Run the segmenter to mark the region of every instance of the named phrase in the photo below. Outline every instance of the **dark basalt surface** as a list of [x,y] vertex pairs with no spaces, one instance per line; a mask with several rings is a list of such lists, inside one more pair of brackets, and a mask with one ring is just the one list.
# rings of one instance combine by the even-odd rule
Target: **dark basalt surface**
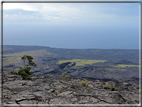
[[70,77],[85,78],[97,79],[107,81],[107,80],[116,81],[133,82],[138,84],[139,82],[139,68],[137,67],[124,67],[125,71],[121,71],[121,68],[117,68],[114,70],[106,70],[106,68],[110,68],[117,65],[117,62],[108,61],[103,63],[95,63],[91,65],[77,66],[76,67],[74,63],[69,62],[61,64],[58,64],[58,59],[54,60],[56,59],[52,60],[50,58],[50,62],[48,59],[43,61],[40,58],[40,63],[45,63],[40,65],[39,64],[40,68],[42,66],[42,70],[37,68],[39,68],[37,65],[37,67],[33,68],[33,72],[34,74],[34,70],[38,69],[39,72],[37,72],[41,75],[46,76],[44,75],[51,76],[62,76],[60,75],[64,72],[66,72],[68,73]]
[[[114,70],[108,70],[105,68],[113,68],[111,67],[116,66],[119,64],[127,64],[138,65],[139,59],[139,50],[131,49],[64,49],[47,47],[39,46],[20,46],[4,45],[3,47],[4,49],[3,54],[9,54],[21,52],[26,51],[31,51],[43,49],[47,51],[48,52],[53,53],[50,55],[46,55],[38,57],[34,57],[34,61],[37,65],[37,66],[32,68],[31,70],[33,74],[37,73],[42,76],[61,76],[62,72],[66,72],[68,73],[70,77],[83,78],[90,78],[95,80],[97,79],[105,81],[109,80],[114,81],[119,81],[139,83],[139,68],[137,67],[124,67],[125,71],[122,71],[122,68],[117,68]],[[77,66],[75,66],[75,62],[69,62],[61,64],[58,63],[59,60],[74,59],[79,59],[86,59],[103,60],[107,60],[107,62],[101,63],[95,63],[91,65]],[[21,62],[13,64],[6,66],[3,67],[3,70],[8,71],[12,71],[14,67],[15,69],[18,68],[23,67],[23,63],[21,60]]]
[[108,81],[108,84],[114,85],[116,89],[115,91],[112,91],[111,88],[103,88],[107,85],[106,84],[105,82],[99,80],[95,80],[87,79],[87,83],[90,87],[82,86],[81,85],[82,81],[86,80],[82,78],[70,78],[66,81],[64,80],[60,77],[38,76],[32,76],[32,80],[22,80],[21,76],[17,75],[11,75],[9,71],[4,71],[3,74],[3,80],[2,99],[4,106],[8,107],[14,104],[17,106],[22,106],[22,104],[36,104],[34,105],[41,104],[47,104],[47,106],[50,106],[50,104],[139,104],[139,93],[138,95],[139,88],[138,84],[133,83],[129,83],[117,81],[116,82],[112,81]]
[[[75,66],[75,63],[69,62],[61,64],[58,63],[58,59],[53,58],[53,61],[52,58],[47,58],[41,59],[43,58],[38,58],[33,60],[36,62],[37,66],[32,68],[31,70],[33,74],[38,74],[42,76],[61,76],[63,72],[67,72],[70,77],[83,78],[90,78],[96,80],[96,79],[106,81],[110,80],[111,81],[117,81],[132,82],[139,84],[139,68],[137,67],[131,67],[119,68],[115,68],[115,70],[108,70],[105,68],[112,68],[112,66],[114,66],[118,65],[119,62],[108,61],[103,63],[95,63],[91,65],[77,66]],[[16,68],[18,68],[23,66],[22,63],[18,63],[13,65]],[[12,69],[6,68],[6,65],[3,70],[12,71]],[[121,69],[125,69],[125,71],[121,71]]]

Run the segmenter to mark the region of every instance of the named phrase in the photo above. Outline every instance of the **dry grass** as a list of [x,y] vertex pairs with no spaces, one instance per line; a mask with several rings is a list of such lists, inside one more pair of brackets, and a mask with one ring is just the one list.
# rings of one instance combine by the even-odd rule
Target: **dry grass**
[[12,57],[8,56],[10,57],[6,57],[6,61],[3,61],[3,65],[5,66],[6,65],[10,65],[11,64],[20,62],[21,57]]
[[139,67],[139,65],[130,65],[120,64],[116,66],[113,67],[125,68],[126,67]]
[[50,55],[53,53],[50,53],[43,49],[40,50],[30,51],[25,51],[17,53],[11,54],[6,54],[3,56],[11,56],[16,57],[20,57],[24,55],[30,55],[36,57],[37,56]]
[[106,70],[116,70],[113,68],[106,68]]
[[76,62],[76,66],[85,66],[83,65],[88,64],[93,65],[91,64],[96,63],[103,62],[101,63],[108,61],[106,60],[94,60],[80,59],[73,59],[71,60],[59,60],[59,64],[65,63],[68,62]]
[[42,50],[28,51],[18,52],[20,53],[6,54],[2,56],[5,56],[4,60],[5,59],[7,60],[3,61],[3,65],[5,65],[3,66],[15,63],[19,63],[21,59],[22,56],[25,55],[30,55],[34,57],[36,57],[45,55],[49,55],[53,54],[46,51],[47,50],[42,49]]

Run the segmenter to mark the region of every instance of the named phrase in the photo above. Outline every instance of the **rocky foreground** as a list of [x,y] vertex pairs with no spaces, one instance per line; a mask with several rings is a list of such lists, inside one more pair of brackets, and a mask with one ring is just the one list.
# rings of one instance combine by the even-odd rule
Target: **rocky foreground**
[[17,104],[15,105],[24,104],[139,104],[139,95],[138,93],[139,89],[139,85],[134,83],[118,82],[108,81],[108,83],[114,85],[116,90],[117,91],[112,91],[110,87],[104,89],[105,86],[106,88],[106,82],[101,81],[97,80],[87,80],[89,87],[85,86],[81,86],[81,84],[84,79],[71,78],[67,81],[61,79],[63,78],[59,77],[48,77],[34,76],[33,75],[32,80],[22,80],[21,76],[19,75],[13,75],[9,72],[5,71],[3,74],[3,100],[3,104]]

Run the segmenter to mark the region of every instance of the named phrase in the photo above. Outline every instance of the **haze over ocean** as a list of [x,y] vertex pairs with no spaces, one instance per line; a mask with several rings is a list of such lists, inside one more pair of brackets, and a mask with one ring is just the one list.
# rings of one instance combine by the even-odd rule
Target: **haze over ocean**
[[3,14],[3,45],[27,45],[46,46],[58,48],[81,49],[88,49],[92,48],[97,49],[139,49],[139,3],[75,3],[45,3],[4,3],[3,6],[4,7]]

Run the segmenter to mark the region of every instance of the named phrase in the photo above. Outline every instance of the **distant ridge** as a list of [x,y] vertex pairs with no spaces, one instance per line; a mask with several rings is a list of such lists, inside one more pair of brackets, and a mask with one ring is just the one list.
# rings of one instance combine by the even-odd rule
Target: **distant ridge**
[[111,60],[116,61],[125,60],[123,59],[128,60],[135,63],[139,63],[139,50],[137,49],[67,49],[57,48],[53,48],[46,46],[30,46],[14,45],[3,45],[3,54],[17,53],[23,51],[31,51],[43,49],[50,53],[57,54],[51,57],[63,57],[67,59],[78,59],[76,58],[81,59],[88,59],[105,60]]

